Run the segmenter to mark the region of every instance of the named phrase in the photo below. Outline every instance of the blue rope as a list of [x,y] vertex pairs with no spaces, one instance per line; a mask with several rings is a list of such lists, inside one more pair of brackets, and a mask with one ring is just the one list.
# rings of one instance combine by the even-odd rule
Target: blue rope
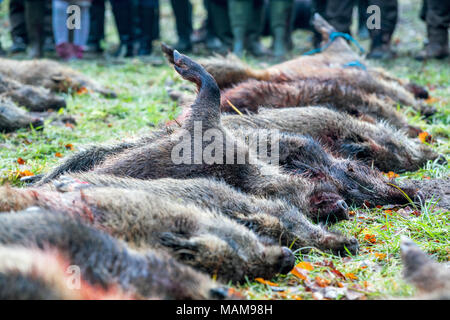
[[358,60],[354,60],[354,61],[349,62],[343,65],[343,67],[355,67],[359,68],[363,70],[367,70],[367,67],[362,63]]
[[358,41],[355,39],[349,34],[341,32],[335,32],[337,31],[330,33],[329,37],[329,41],[322,47],[308,51],[302,55],[310,55],[322,52],[324,50],[330,46],[334,40],[335,40],[340,37],[341,37],[349,41],[350,41],[357,46],[359,50],[363,53],[365,52],[364,48],[360,45]]

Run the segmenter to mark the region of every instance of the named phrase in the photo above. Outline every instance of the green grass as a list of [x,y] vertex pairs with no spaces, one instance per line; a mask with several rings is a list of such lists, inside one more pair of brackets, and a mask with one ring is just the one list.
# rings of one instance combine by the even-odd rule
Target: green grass
[[[166,64],[155,66],[148,62],[162,57],[156,52],[155,59],[149,60],[134,59],[118,61],[101,59],[71,62],[71,66],[102,83],[116,90],[119,94],[118,99],[108,100],[96,94],[67,95],[68,108],[54,112],[75,116],[78,124],[74,127],[54,126],[47,122],[44,131],[22,130],[9,134],[0,134],[0,183],[19,185],[19,173],[28,170],[35,174],[43,173],[60,160],[59,154],[66,156],[80,149],[83,145],[117,139],[122,139],[141,134],[153,129],[157,124],[173,118],[179,111],[178,105],[170,100],[165,88],[167,84],[186,85]],[[441,262],[449,260],[449,213],[441,209],[432,200],[415,209],[412,204],[403,208],[351,208],[354,213],[350,221],[341,222],[332,228],[357,237],[361,246],[360,255],[347,258],[336,257],[313,249],[307,254],[297,253],[298,262],[307,260],[315,267],[307,276],[307,280],[302,280],[291,274],[270,279],[277,287],[257,282],[249,282],[237,287],[247,298],[258,299],[300,298],[305,299],[322,298],[318,292],[313,293],[306,288],[318,289],[315,278],[330,280],[326,292],[331,298],[362,298],[373,299],[391,297],[408,297],[414,293],[414,289],[402,280],[399,241],[401,235],[406,235],[418,243],[420,247]],[[436,141],[432,146],[441,154],[449,155],[450,145],[450,92],[448,87],[450,82],[450,67],[448,62],[433,61],[422,63],[413,60],[412,55],[420,49],[425,33],[425,27],[417,18],[419,1],[401,1],[400,21],[393,41],[400,57],[392,61],[377,63],[397,76],[410,79],[429,88],[432,97],[438,100],[432,104],[438,108],[438,112],[428,123],[418,114],[409,109],[403,109],[412,123],[433,135]],[[449,166],[430,163],[415,172],[402,174],[400,178],[448,178],[450,171]],[[170,43],[175,41],[170,8],[165,2],[161,11],[164,22],[162,38]],[[310,49],[309,33],[297,30],[294,39],[296,48],[292,55],[297,55]],[[107,45],[109,49],[118,40],[109,14]],[[331,261],[342,274],[354,274],[353,280],[348,275],[344,280],[332,272],[332,268],[323,265],[325,261]],[[0,28],[0,38],[6,47],[11,43],[6,28]],[[7,28],[5,1],[0,14],[0,25]],[[203,10],[197,4],[195,24],[200,25]],[[262,66],[268,63],[247,57],[247,63]],[[25,160],[25,165],[19,165],[18,158]],[[362,41],[366,49],[369,41]],[[70,150],[69,143],[74,150]]]

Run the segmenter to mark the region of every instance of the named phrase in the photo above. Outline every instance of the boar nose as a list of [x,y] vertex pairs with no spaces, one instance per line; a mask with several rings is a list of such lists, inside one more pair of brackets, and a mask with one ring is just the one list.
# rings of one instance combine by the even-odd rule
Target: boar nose
[[288,273],[292,270],[295,265],[295,257],[291,250],[290,249],[286,247],[282,247],[282,254],[280,264],[280,269],[279,273],[283,274],[287,274]]

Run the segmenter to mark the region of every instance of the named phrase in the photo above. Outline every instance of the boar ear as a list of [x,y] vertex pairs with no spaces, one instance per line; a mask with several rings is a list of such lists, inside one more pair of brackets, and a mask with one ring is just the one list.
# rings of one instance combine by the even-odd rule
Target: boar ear
[[165,232],[160,235],[160,243],[164,246],[172,250],[176,257],[182,260],[194,260],[196,255],[199,250],[196,244],[193,243],[189,240],[185,238],[180,237],[180,236],[170,232]]
[[336,29],[325,20],[319,13],[315,13],[312,22],[314,27],[316,31],[320,33],[322,36],[324,41],[328,41],[331,33],[336,31]]

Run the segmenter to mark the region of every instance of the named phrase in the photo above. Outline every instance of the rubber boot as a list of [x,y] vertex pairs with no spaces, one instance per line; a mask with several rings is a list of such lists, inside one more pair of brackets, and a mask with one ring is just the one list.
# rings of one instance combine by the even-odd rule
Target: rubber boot
[[443,59],[449,56],[449,47],[448,34],[447,30],[434,30],[428,26],[427,30],[429,42],[425,47],[414,59],[421,61],[431,59]]
[[380,31],[373,33],[372,38],[371,49],[367,57],[368,59],[383,60],[395,58],[395,54],[392,50],[390,46],[391,34],[380,30]]
[[287,50],[286,35],[289,27],[290,17],[290,13],[292,9],[292,2],[289,0],[271,0],[269,8],[270,12],[270,18],[271,28],[273,36],[273,52],[275,57],[280,58],[285,57]]
[[176,27],[178,38],[178,42],[174,46],[175,49],[181,52],[188,52],[192,50],[192,44],[190,38],[193,30],[192,19],[192,5],[189,0],[171,0],[171,3],[175,18],[176,22]]
[[27,0],[25,3],[25,15],[27,27],[27,32],[29,40],[29,58],[34,59],[43,57],[44,32],[45,0]]
[[264,2],[259,0],[253,0],[252,10],[249,10],[250,14],[247,13],[247,47],[251,54],[258,57],[269,55],[269,51],[262,45],[260,41],[260,37],[262,32],[264,15]]
[[46,52],[54,52],[55,50],[55,44],[53,36],[52,19],[52,1],[45,1],[45,7],[43,32],[44,34],[43,47],[43,51]]
[[228,6],[230,21],[231,29],[233,36],[233,53],[239,57],[242,57],[244,53],[245,37],[247,29],[247,22],[249,17],[249,13],[253,10],[252,0],[230,0]]
[[10,54],[14,54],[24,52],[26,52],[28,39],[27,36],[26,24],[24,10],[24,0],[10,0],[9,5],[9,10],[10,32],[12,40],[12,45],[8,50]]
[[206,45],[208,49],[214,51],[222,53],[226,53],[233,44],[233,36],[231,32],[230,22],[229,18],[228,13],[227,3],[217,3],[214,1],[208,1],[208,19],[211,20],[211,29],[208,33],[210,38],[212,38],[211,41],[207,41]]
[[90,29],[86,52],[91,53],[102,53],[103,49],[100,43],[105,37],[104,25],[105,23],[105,0],[93,0],[90,9]]
[[10,54],[14,54],[24,52],[26,51],[27,45],[23,37],[13,37],[12,40],[12,44],[8,51],[9,51]]
[[124,56],[125,57],[130,57],[134,56],[134,34],[135,26],[133,22],[133,5],[131,5],[126,1],[118,0],[110,1],[112,6],[112,10],[115,18],[116,24],[118,31],[120,40],[120,44],[117,50],[113,55],[116,57]]

